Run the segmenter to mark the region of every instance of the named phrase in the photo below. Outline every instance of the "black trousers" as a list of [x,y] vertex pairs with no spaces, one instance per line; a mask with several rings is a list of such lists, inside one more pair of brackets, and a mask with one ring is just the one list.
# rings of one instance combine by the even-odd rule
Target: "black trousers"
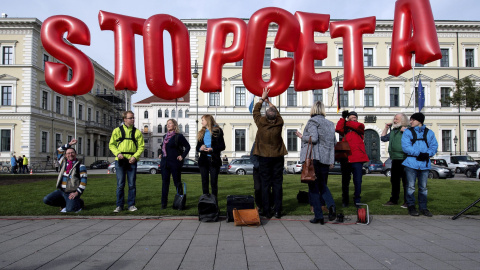
[[262,196],[263,210],[265,214],[270,213],[270,202],[269,187],[273,188],[272,189],[274,205],[274,212],[282,212],[283,183],[284,157],[265,157],[259,156],[259,171],[262,184]]
[[168,202],[168,195],[170,183],[170,174],[173,178],[173,181],[177,191],[179,194],[183,194],[183,188],[181,184],[181,167],[175,164],[176,165],[174,165],[167,162],[166,163],[165,165],[161,167],[162,181],[162,190],[161,205],[165,207],[167,206]]
[[[254,167],[253,172],[254,186],[255,202],[258,208],[263,209],[262,192],[262,184],[259,169]],[[268,189],[270,205],[271,208],[273,205],[273,195],[271,185]]]
[[392,160],[391,175],[390,181],[392,186],[392,189],[390,201],[396,204],[397,204],[399,200],[400,188],[400,183],[402,183],[404,194],[403,193],[404,202],[406,202],[407,186],[406,176],[405,174],[404,167],[402,164],[404,160]]
[[[199,166],[201,177],[203,194],[209,194],[213,194],[217,199],[217,203],[218,201],[218,178],[220,167],[221,166],[217,166],[213,165],[211,157],[208,157],[208,161],[206,165]],[[212,188],[212,192],[210,193],[209,190],[209,181],[210,183]]]

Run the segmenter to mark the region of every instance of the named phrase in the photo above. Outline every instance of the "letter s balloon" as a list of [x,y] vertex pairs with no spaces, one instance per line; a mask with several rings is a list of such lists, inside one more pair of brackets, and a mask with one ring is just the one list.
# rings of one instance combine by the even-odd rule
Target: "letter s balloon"
[[[87,94],[93,88],[95,75],[93,65],[88,57],[75,47],[68,44],[63,41],[63,36],[66,31],[68,33],[66,39],[73,44],[90,45],[90,33],[88,27],[83,22],[76,18],[64,15],[58,15],[47,18],[42,25],[41,32],[41,41],[45,50],[57,59],[65,64],[49,62],[45,62],[45,80],[48,86],[57,93],[68,96]],[[67,64],[72,69],[73,75],[71,80],[67,82],[68,72]]]

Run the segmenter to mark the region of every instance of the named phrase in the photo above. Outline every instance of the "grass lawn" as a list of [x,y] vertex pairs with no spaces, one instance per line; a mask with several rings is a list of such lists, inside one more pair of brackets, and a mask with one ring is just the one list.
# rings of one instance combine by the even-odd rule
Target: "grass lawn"
[[[123,211],[121,215],[155,216],[164,215],[181,215],[196,216],[198,199],[202,192],[200,174],[183,175],[182,180],[187,183],[187,209],[183,211],[171,210],[171,205],[175,192],[172,183],[169,195],[169,209],[160,210],[161,184],[161,175],[151,175],[139,174],[137,178],[137,201],[136,205],[139,210],[135,212]],[[15,184],[0,185],[0,216],[45,215],[59,215],[59,208],[43,205],[43,197],[49,193],[55,190],[56,175],[42,176],[45,180]],[[472,181],[434,179],[428,181],[428,207],[434,215],[454,215],[475,201],[480,195],[480,183]],[[85,202],[85,208],[79,213],[66,215],[96,216],[101,215],[114,216],[116,181],[115,175],[90,175],[88,181],[87,189],[82,197]],[[371,215],[407,215],[407,210],[398,206],[385,207],[381,205],[390,199],[390,185],[389,178],[381,176],[364,176],[362,188],[362,202],[369,205]],[[227,195],[254,195],[252,176],[219,175],[219,205],[222,212],[221,215],[225,215]],[[299,190],[308,190],[307,185],[300,183],[300,175],[285,175],[284,181],[283,213],[290,215],[311,215],[309,205],[297,203],[296,196]],[[329,177],[329,187],[334,197],[338,211],[347,215],[356,214],[356,209],[352,206],[341,209],[341,178],[337,174]],[[466,214],[480,214],[479,210],[475,208],[469,210]],[[353,182],[350,186],[350,193],[353,198]],[[30,177],[21,175],[23,179]],[[33,174],[33,178],[39,176]]]

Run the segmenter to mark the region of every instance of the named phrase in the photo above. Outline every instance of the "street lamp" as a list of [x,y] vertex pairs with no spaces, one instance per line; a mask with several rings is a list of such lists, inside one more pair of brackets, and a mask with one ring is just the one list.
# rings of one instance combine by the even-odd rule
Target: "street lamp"
[[[194,70],[192,74],[192,75],[196,80],[196,130],[198,133],[198,121],[199,123],[198,116],[198,101],[199,103],[198,94],[198,74],[199,76],[198,69],[198,64],[196,59],[195,61]],[[197,159],[198,154],[197,150],[196,152],[196,156],[195,156]]]
[[453,140],[455,147],[455,156],[456,154],[456,150],[458,139],[456,135]]

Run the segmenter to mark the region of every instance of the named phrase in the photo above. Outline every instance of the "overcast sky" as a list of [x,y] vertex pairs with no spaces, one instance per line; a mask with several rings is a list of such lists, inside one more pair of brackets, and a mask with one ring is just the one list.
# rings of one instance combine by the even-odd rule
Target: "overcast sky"
[[[0,6],[0,13],[6,13],[10,17],[34,17],[43,21],[47,18],[54,15],[67,15],[75,17],[86,23],[90,30],[91,36],[91,46],[75,45],[81,50],[114,74],[114,44],[112,31],[101,31],[98,22],[98,12],[101,10],[146,19],[155,14],[168,14],[180,19],[204,19],[229,17],[248,18],[256,11],[265,7],[277,7],[285,9],[292,13],[299,11],[327,14],[333,19],[351,19],[374,16],[378,19],[393,19],[395,0],[336,0],[332,1],[318,0],[244,0],[229,1],[225,0],[135,0],[83,0],[79,1],[63,0],[16,0],[14,1],[4,1]],[[480,0],[430,0],[435,20],[480,20]],[[141,37],[136,36],[136,48],[138,91],[133,97],[134,103],[152,95],[146,85],[143,58],[143,45]],[[171,81],[172,73],[171,61],[167,61],[166,65],[167,73],[167,80]]]

